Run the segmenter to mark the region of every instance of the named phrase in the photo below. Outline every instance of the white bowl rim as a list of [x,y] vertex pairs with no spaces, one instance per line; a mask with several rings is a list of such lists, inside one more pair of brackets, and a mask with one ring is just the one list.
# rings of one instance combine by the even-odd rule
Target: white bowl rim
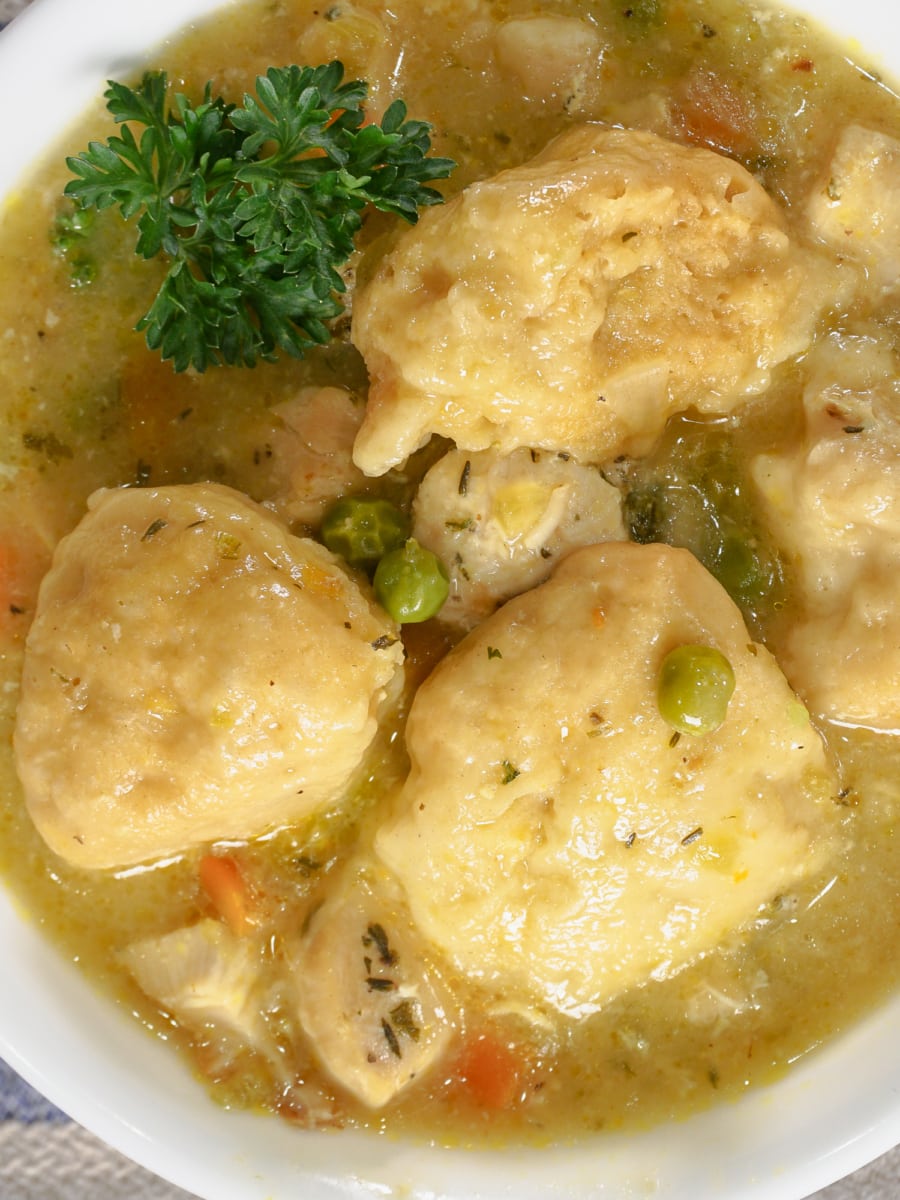
[[[217,1109],[177,1058],[144,1033],[129,1016],[98,996],[73,964],[64,961],[9,895],[0,888],[0,942],[16,971],[7,970],[0,994],[0,1054],[42,1093],[96,1135],[143,1166],[206,1200],[277,1200],[302,1194],[308,1200],[396,1196],[419,1200],[523,1200],[620,1198],[652,1194],[665,1200],[800,1200],[900,1144],[900,1071],[891,1052],[900,1035],[900,997],[889,1002],[826,1047],[808,1056],[774,1086],[754,1090],[735,1102],[638,1136],[607,1135],[573,1147],[491,1152],[441,1149],[363,1133],[304,1133],[275,1120]],[[10,114],[28,103],[28,123],[6,122],[0,168],[0,196],[28,187],[21,169],[37,147],[48,147],[101,91],[104,80],[134,71],[169,34],[223,6],[220,0],[161,0],[133,5],[114,0],[36,0],[0,37],[0,109]],[[888,74],[900,76],[900,8],[887,0],[809,0],[802,6],[841,34],[880,50]],[[35,86],[37,62],[52,86]]]

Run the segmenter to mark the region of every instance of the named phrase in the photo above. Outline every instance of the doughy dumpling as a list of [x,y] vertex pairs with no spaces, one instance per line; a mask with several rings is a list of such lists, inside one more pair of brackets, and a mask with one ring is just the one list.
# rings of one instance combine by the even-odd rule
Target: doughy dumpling
[[520,448],[505,456],[491,451],[472,453],[450,450],[426,473],[415,498],[413,535],[442,559],[450,575],[450,594],[440,614],[440,620],[469,629],[495,610],[503,600],[537,585],[549,576],[557,562],[574,547],[626,537],[619,491],[594,467],[581,464],[569,456]]
[[588,462],[646,451],[671,414],[693,405],[706,412],[727,413],[766,387],[772,366],[807,347],[817,315],[833,293],[833,276],[816,255],[791,243],[782,213],[760,185],[737,163],[707,150],[679,145],[651,134],[585,124],[558,137],[530,162],[472,186],[404,232],[354,298],[352,335],[369,368],[371,384],[367,413],[353,451],[357,466],[374,476],[401,462],[433,433],[444,434],[465,450],[530,446],[571,452]]
[[[766,649],[752,643],[735,605],[689,552],[663,546],[610,543],[573,551],[546,584],[507,603],[444,659],[416,695],[407,727],[411,769],[392,820],[378,833],[377,851],[406,888],[413,919],[458,969],[507,998],[523,997],[577,1016],[594,1010],[627,987],[674,972],[751,920],[761,905],[823,863],[832,846],[829,820],[837,785],[816,732]],[[666,653],[685,643],[720,649],[733,666],[736,683],[724,723],[713,733],[675,737],[657,708],[657,676]]]
[[789,679],[815,713],[841,722],[887,730],[900,730],[900,603],[896,587],[900,568],[900,388],[896,357],[869,336],[834,336],[815,352],[810,381],[804,397],[805,429],[803,437],[787,452],[761,456],[753,463],[753,476],[764,502],[771,527],[797,572],[803,594],[803,610],[790,626],[777,653]]
[[875,291],[896,292],[900,283],[900,142],[886,134],[857,125],[850,125],[843,130],[826,169],[809,199],[806,211],[812,230],[837,253],[850,255],[864,266]]
[[221,485],[200,484],[146,489],[102,490],[90,498],[88,514],[58,546],[28,638],[15,737],[16,763],[32,818],[49,845],[69,862],[88,867],[119,866],[178,852],[207,840],[248,837],[302,817],[340,797],[375,733],[377,709],[399,680],[403,655],[396,628],[322,546],[291,535],[277,519],[241,494]]

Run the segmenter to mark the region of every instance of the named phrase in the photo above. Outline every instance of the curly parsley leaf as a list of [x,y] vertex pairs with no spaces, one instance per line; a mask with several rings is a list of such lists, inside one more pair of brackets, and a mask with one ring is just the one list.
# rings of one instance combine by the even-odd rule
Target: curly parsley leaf
[[336,61],[324,66],[271,68],[256,81],[256,96],[244,95],[242,108],[212,96],[209,84],[197,106],[179,94],[169,103],[166,73],[147,73],[136,90],[111,80],[105,93],[108,108],[123,131],[66,160],[73,177],[64,191],[83,208],[118,208],[126,220],[137,218],[136,252],[145,259],[163,256],[171,265],[150,309],[138,323],[149,344],[180,370],[224,364],[252,366],[283,351],[296,357],[330,338],[329,323],[344,310],[340,296],[347,289],[340,272],[352,253],[367,205],[415,223],[420,208],[443,201],[430,182],[447,177],[455,165],[450,159],[430,155],[430,125],[406,118],[406,106],[398,99],[387,109],[380,124],[364,124],[365,82],[343,80],[343,65]]

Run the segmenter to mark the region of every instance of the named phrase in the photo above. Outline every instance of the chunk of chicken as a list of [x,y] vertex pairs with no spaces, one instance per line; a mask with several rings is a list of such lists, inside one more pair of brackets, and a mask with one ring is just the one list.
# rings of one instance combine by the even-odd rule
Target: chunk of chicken
[[[736,606],[689,552],[656,545],[610,543],[573,551],[544,585],[510,601],[469,635],[440,663],[415,697],[407,727],[411,772],[397,803],[396,815],[378,834],[375,849],[405,887],[413,920],[457,969],[509,1000],[535,1001],[577,1017],[594,1011],[623,990],[676,972],[754,918],[760,906],[823,865],[834,846],[831,821],[837,784],[819,738],[770,654],[751,641]],[[688,644],[714,647],[728,658],[737,681],[724,721],[714,732],[676,737],[658,710],[657,691],[661,662],[672,648]]]
[[502,601],[544,581],[561,558],[576,546],[626,537],[619,492],[605,480],[597,468],[583,465],[569,457],[521,448],[506,456],[489,451],[468,454],[451,450],[432,467],[421,482],[414,504],[414,536],[443,560],[450,574],[450,593],[440,620],[470,628],[496,609]]
[[302,388],[293,399],[272,408],[271,412],[277,423],[271,440],[279,486],[262,500],[288,524],[317,528],[330,505],[347,492],[361,489],[366,479],[352,461],[353,444],[363,417],[363,405],[345,389],[336,387]]
[[803,610],[792,623],[777,651],[790,680],[816,714],[841,722],[892,731],[900,729],[900,608],[896,585],[900,563],[900,372],[896,358],[871,336],[835,336],[816,350],[804,398],[805,432],[801,440],[784,452],[758,457],[753,464],[753,477],[763,500],[771,528],[795,568],[803,593]]
[[209,1027],[234,1037],[241,1043],[257,1048],[267,1047],[268,1041],[255,987],[258,971],[254,960],[255,946],[231,933],[215,919],[205,919],[163,935],[144,938],[126,948],[119,957],[144,993],[171,1012],[190,1029],[200,1032]]
[[413,926],[398,886],[381,865],[359,861],[347,867],[341,880],[314,914],[293,958],[299,1018],[318,1058],[332,1077],[369,1107],[381,1107],[427,1071],[445,1049],[453,1031],[452,1015],[444,986],[431,962],[428,947]]
[[251,837],[339,801],[374,735],[380,706],[401,686],[402,654],[396,627],[326,549],[309,540],[293,537],[273,515],[231,489],[209,483],[149,489],[126,488],[96,492],[80,525],[60,543],[42,587],[28,640],[15,734],[16,763],[30,814],[44,838],[59,855],[83,867],[114,867],[175,853],[209,840]]
[[806,211],[813,232],[838,253],[848,255],[862,263],[875,290],[893,292],[900,290],[900,142],[886,134],[857,125],[850,125],[842,130],[828,165],[809,198]]
[[581,104],[581,98],[588,84],[598,77],[603,48],[598,30],[585,20],[557,15],[544,15],[509,19],[500,25],[495,35],[496,57],[501,68],[514,75],[525,95],[546,101],[557,100],[570,112],[577,112]]
[[355,296],[352,337],[367,362],[371,383],[366,415],[355,445],[354,460],[367,474],[382,474],[438,432],[468,451],[494,447],[505,453],[523,445],[573,453],[585,462],[647,451],[671,414],[695,405],[702,412],[729,413],[766,387],[774,365],[807,348],[817,316],[839,285],[824,260],[792,243],[779,207],[740,165],[711,151],[679,145],[648,133],[584,124],[556,138],[534,160],[467,188],[446,205],[425,212],[416,227],[403,232]]

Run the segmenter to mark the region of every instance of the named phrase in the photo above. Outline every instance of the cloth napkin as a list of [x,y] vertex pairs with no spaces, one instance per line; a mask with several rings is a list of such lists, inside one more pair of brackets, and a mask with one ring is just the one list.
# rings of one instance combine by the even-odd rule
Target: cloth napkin
[[[0,1059],[0,1200],[192,1200],[190,1195],[138,1167],[77,1125],[19,1078],[12,1069]],[[854,1175],[819,1192],[814,1200],[900,1200],[900,1147]],[[29,0],[0,0],[0,29],[28,4]]]
[[0,1200],[192,1200],[189,1194],[165,1182],[134,1164],[102,1143],[68,1118],[27,1084],[0,1059]]

